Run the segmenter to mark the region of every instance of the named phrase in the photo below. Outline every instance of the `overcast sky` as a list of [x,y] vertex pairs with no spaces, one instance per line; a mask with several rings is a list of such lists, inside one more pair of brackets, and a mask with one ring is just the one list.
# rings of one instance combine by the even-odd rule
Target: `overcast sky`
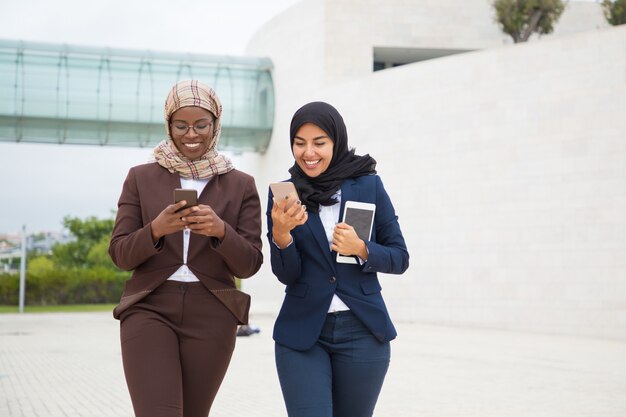
[[[0,39],[21,40],[166,51],[206,53],[225,55],[244,55],[246,45],[255,32],[271,18],[299,1],[297,0],[231,0],[227,1],[205,0],[111,0],[90,2],[70,0],[0,0]],[[115,208],[122,183],[130,167],[148,161],[150,149],[61,145],[20,144],[0,142],[0,233],[19,231],[24,224],[29,232],[62,230],[62,219],[65,215],[109,217]]]

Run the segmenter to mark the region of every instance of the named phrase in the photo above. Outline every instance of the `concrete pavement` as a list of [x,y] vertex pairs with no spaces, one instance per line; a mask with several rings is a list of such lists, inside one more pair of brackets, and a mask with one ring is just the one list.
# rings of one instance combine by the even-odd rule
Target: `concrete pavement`
[[[400,337],[392,343],[392,363],[374,416],[381,417],[566,417],[626,417],[626,342],[509,332],[483,329],[445,327],[396,322]],[[118,338],[118,324],[109,313],[66,313],[30,314],[0,314],[0,417],[133,417],[132,410],[123,375]],[[271,331],[273,317],[258,315],[251,318],[252,323],[261,327],[261,334],[239,338],[231,366],[210,415],[223,417],[286,416],[274,365]]]

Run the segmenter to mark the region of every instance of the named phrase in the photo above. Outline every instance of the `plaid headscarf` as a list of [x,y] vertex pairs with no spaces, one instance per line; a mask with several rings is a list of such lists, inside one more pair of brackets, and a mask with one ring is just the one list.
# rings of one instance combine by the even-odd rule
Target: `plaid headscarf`
[[[165,121],[168,138],[162,141],[154,148],[153,155],[157,163],[172,173],[178,173],[181,177],[191,179],[206,179],[229,172],[234,168],[230,159],[217,153],[216,147],[221,133],[221,123],[222,105],[214,90],[206,85],[196,80],[183,80],[174,85],[167,97],[165,104]],[[212,113],[215,118],[214,123],[214,133],[206,153],[198,159],[192,161],[185,157],[176,147],[171,137],[170,124],[170,119],[173,113],[179,109],[188,106],[202,107]]]

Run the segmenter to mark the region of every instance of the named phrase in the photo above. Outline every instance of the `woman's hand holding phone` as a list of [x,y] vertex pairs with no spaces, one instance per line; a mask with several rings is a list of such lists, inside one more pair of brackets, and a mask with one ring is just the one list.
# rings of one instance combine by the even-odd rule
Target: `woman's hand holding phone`
[[176,203],[168,205],[151,223],[151,230],[153,242],[155,243],[162,237],[182,230],[189,224],[181,218],[187,216],[197,210],[197,206],[182,209],[186,204],[185,199]]
[[289,203],[286,199],[276,200],[275,198],[272,208],[271,214],[273,226],[272,227],[272,236],[276,244],[281,248],[285,248],[290,244],[292,239],[290,232],[296,227],[305,223],[308,217],[306,207],[302,206],[299,200],[288,208],[286,207]]
[[215,237],[221,240],[224,238],[225,232],[225,226],[224,222],[214,211],[210,206],[201,204],[191,209],[195,209],[191,214],[183,216],[182,220],[186,222],[187,227],[194,233],[200,234],[206,236]]
[[299,199],[297,191],[294,184],[291,182],[286,181],[282,182],[274,183],[270,184],[270,188],[272,192],[274,201],[284,201],[283,207],[285,211],[291,208],[294,204],[299,203]]
[[[207,206],[198,206],[197,199],[197,191],[194,189],[188,189],[176,188],[173,192],[174,203],[167,206],[151,223],[153,243],[156,243],[161,237],[178,232],[187,227],[196,233],[205,232],[202,234],[213,233],[217,233],[211,235],[220,235],[219,227],[217,231],[213,226],[215,224],[221,225],[221,235],[222,239],[224,226],[222,221],[217,217],[219,221],[215,221],[212,215],[209,220],[205,217],[213,211]],[[195,223],[201,223],[201,225],[192,227],[190,226]],[[210,220],[209,228],[205,223]]]

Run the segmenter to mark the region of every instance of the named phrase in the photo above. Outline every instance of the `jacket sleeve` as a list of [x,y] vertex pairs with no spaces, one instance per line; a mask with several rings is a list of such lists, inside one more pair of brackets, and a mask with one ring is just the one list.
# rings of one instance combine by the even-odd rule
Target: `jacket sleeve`
[[239,213],[236,228],[225,222],[225,235],[221,242],[214,238],[212,244],[215,251],[220,254],[231,272],[238,278],[249,278],[259,270],[263,261],[261,235],[261,210],[260,201],[254,180],[250,177],[245,187],[245,191]]
[[376,210],[375,217],[376,241],[370,241],[366,242],[367,248],[369,253],[368,260],[363,266],[363,272],[376,272],[394,274],[401,274],[406,271],[409,265],[409,254],[398,221],[394,208],[379,176],[376,176]]
[[272,222],[271,213],[273,205],[273,196],[270,189],[269,194],[266,214],[268,227],[267,237],[270,248],[270,256],[272,271],[281,283],[288,285],[294,283],[301,274],[301,266],[300,255],[296,245],[295,239],[292,233],[292,241],[290,245],[283,249],[281,249],[274,243],[272,233]]
[[124,183],[118,203],[118,210],[109,247],[109,253],[115,265],[124,270],[133,270],[161,250],[153,244],[150,224],[144,225],[142,219],[142,209],[134,170],[131,168]]

